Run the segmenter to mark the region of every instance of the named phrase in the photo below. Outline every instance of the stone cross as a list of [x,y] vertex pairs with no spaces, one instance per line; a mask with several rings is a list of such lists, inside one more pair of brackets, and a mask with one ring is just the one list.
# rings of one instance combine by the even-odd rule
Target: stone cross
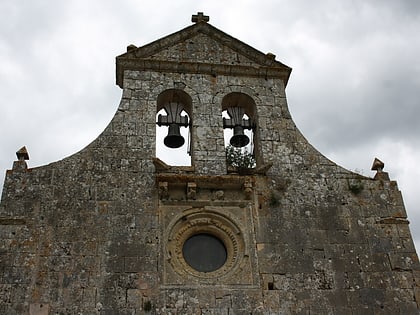
[[203,12],[198,12],[197,15],[192,15],[192,17],[191,21],[195,23],[204,22],[208,22],[209,20],[209,16],[204,15]]

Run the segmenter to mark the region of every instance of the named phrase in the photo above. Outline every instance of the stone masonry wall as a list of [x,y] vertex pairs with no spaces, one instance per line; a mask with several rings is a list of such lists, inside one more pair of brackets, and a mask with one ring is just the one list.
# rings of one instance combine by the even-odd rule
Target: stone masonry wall
[[[419,264],[412,240],[401,195],[396,184],[383,173],[372,179],[347,171],[325,158],[310,145],[294,125],[288,110],[283,80],[273,78],[125,70],[122,100],[112,121],[99,137],[83,150],[60,161],[36,168],[26,168],[26,161],[17,161],[7,173],[0,208],[0,314],[308,314],[418,314],[419,290]],[[184,271],[167,250],[174,218],[188,213],[189,217],[208,215],[221,231],[239,230],[232,239],[241,263],[216,278],[193,276]],[[181,87],[192,98],[192,167],[187,170],[181,168],[159,169],[155,159],[156,106],[159,93]],[[233,92],[246,94],[254,100],[256,107],[255,147],[258,152],[257,167],[265,170],[245,175],[227,172],[221,106],[223,97]]]

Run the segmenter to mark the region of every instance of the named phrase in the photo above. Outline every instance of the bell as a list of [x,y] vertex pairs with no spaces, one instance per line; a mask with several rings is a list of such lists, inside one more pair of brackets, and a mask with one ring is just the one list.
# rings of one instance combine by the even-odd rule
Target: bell
[[184,138],[180,135],[180,127],[177,123],[172,123],[171,125],[170,123],[168,130],[168,134],[164,139],[164,143],[167,147],[172,148],[177,148],[181,147],[184,143],[185,142]]
[[243,147],[247,145],[250,141],[248,137],[244,134],[243,127],[241,126],[235,126],[234,129],[234,134],[230,140],[230,144],[235,147]]

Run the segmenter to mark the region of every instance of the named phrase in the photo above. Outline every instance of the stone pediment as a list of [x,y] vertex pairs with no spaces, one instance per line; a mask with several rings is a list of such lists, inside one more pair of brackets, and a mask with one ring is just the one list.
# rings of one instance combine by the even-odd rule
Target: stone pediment
[[256,76],[281,78],[286,85],[290,75],[291,68],[276,60],[273,54],[265,54],[261,52],[205,22],[200,22],[141,47],[129,46],[127,52],[117,57],[116,64],[117,84],[122,87],[124,70],[153,70],[183,73],[202,73],[215,75]]
[[259,64],[253,60],[218,41],[206,34],[197,34],[163,50],[159,51],[155,54],[147,57],[150,59],[183,62],[209,62],[219,64],[234,65],[259,66]]

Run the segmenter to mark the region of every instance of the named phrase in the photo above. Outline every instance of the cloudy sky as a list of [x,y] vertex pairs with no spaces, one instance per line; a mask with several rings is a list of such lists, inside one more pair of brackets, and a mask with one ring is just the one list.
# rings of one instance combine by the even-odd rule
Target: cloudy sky
[[98,136],[114,115],[122,92],[115,84],[115,56],[124,53],[128,44],[140,46],[190,25],[191,15],[201,11],[210,16],[211,24],[261,51],[274,53],[278,60],[294,68],[286,91],[291,113],[300,130],[319,151],[340,165],[368,176],[375,175],[369,170],[375,156],[385,162],[385,169],[398,184],[403,194],[414,238],[420,250],[420,169],[414,162],[420,159],[420,6],[420,0],[354,0],[350,1],[324,0],[319,1],[299,0],[290,1],[276,0],[205,1],[201,0],[172,1],[108,0],[24,0],[20,1],[0,0],[0,97],[0,188],[2,188],[5,170],[11,168],[17,150],[25,144],[30,154],[29,167],[35,167],[59,160],[80,150]]

